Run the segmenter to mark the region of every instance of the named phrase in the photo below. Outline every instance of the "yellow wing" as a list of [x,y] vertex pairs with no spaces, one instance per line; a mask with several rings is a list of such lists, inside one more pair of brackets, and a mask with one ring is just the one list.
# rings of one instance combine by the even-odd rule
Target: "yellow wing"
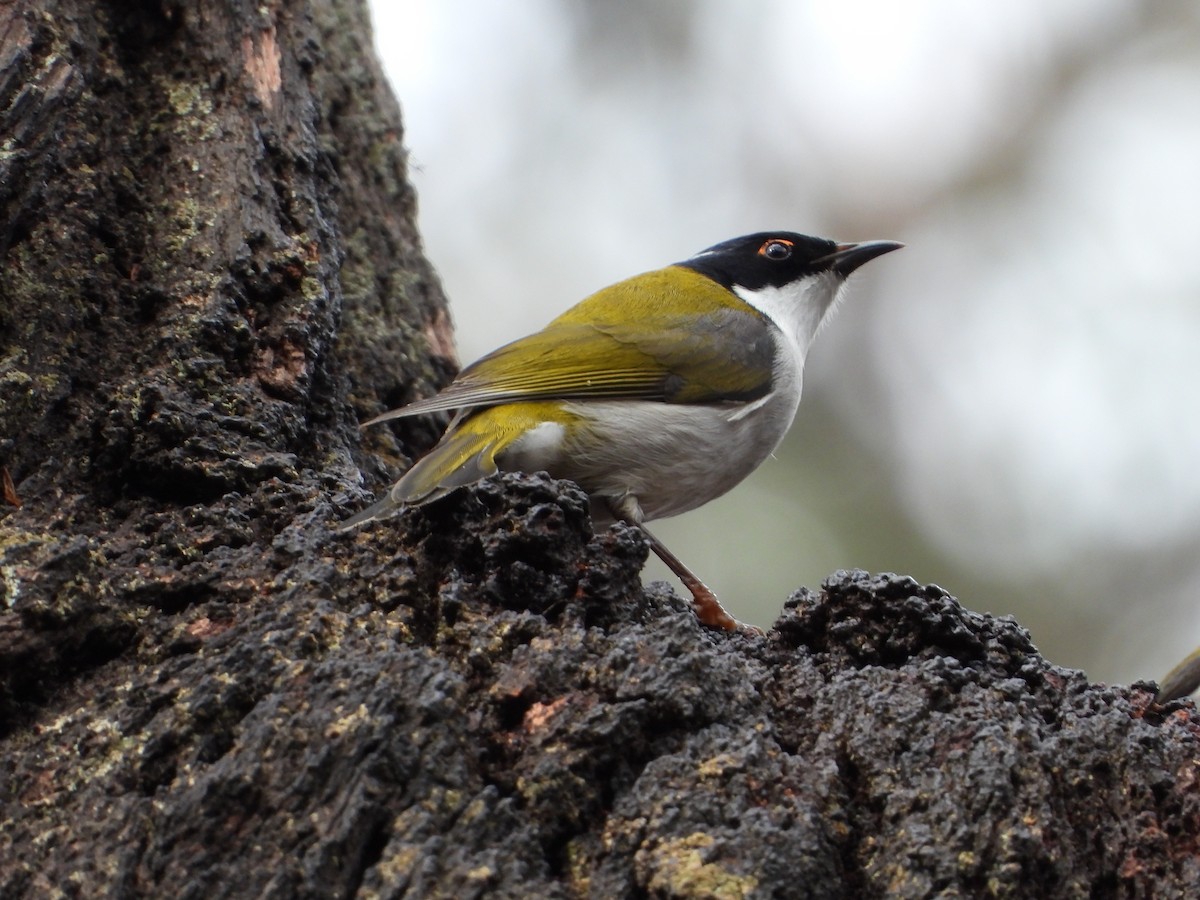
[[[581,399],[637,399],[676,403],[702,403],[757,400],[770,389],[774,356],[773,326],[766,317],[708,278],[683,267],[671,267],[628,279],[590,296],[539,332],[506,345],[466,368],[438,395],[376,417],[363,425],[405,416],[518,401]],[[690,310],[700,307],[711,311],[699,316]]]

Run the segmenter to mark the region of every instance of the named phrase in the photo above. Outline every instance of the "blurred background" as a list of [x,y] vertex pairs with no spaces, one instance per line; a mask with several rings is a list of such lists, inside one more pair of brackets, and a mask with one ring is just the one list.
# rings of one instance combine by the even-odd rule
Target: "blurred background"
[[[789,2],[785,0],[524,0],[375,0],[378,48],[403,109],[427,250],[451,296],[463,363],[535,329],[595,289],[745,232],[785,228],[843,240],[896,239],[909,245],[856,273],[845,303],[810,353],[799,416],[777,457],[723,499],[654,530],[710,584],[735,616],[766,627],[791,591],[847,567],[899,572],[943,586],[973,610],[1015,615],[1052,662],[1084,669],[1095,682],[1159,678],[1200,642],[1200,4],[1187,0],[1014,0],[1000,5],[951,0]],[[670,578],[653,564],[645,578]]]

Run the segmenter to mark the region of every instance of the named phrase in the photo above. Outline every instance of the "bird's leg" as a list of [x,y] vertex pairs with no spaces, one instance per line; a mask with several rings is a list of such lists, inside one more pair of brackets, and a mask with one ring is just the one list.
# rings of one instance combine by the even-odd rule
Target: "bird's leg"
[[637,525],[649,541],[651,550],[665,563],[691,593],[695,612],[701,623],[711,628],[731,631],[740,628],[741,624],[724,610],[714,592],[705,584],[643,525]]
[[627,495],[611,503],[614,513],[623,521],[640,529],[649,542],[651,549],[678,578],[692,594],[694,611],[702,624],[711,628],[729,631],[742,630],[762,633],[758,629],[739,622],[725,610],[712,590],[707,586],[676,556],[646,528],[642,521],[644,516],[635,496]]

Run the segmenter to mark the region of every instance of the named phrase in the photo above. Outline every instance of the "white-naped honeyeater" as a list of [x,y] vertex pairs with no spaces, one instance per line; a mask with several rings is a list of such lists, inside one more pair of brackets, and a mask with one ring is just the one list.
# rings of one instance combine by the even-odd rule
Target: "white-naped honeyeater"
[[691,591],[698,618],[711,628],[738,628],[710,589],[645,528],[645,522],[690,511],[727,492],[760,465],[781,441],[797,412],[807,351],[854,269],[904,245],[890,241],[844,243],[788,232],[761,232],[717,244],[680,263],[629,278],[594,293],[530,336],[509,343],[462,370],[441,393],[363,422],[363,427],[401,417],[456,410],[442,440],[394,484],[383,499],[343,523],[345,529],[432,500],[501,471],[541,471],[576,482],[590,495],[593,520],[598,527],[619,520],[642,529],[652,549]]

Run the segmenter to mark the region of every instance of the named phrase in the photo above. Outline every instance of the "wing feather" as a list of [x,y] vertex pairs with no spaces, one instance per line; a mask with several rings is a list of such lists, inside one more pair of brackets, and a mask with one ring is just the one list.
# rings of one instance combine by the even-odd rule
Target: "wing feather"
[[[681,267],[672,267],[629,279],[598,292],[550,323],[544,330],[501,347],[463,370],[455,380],[437,395],[383,414],[363,424],[368,425],[398,417],[523,401],[604,399],[652,400],[669,403],[706,403],[756,400],[770,390],[775,349],[772,323],[766,317],[708,278]],[[698,306],[711,311],[699,317],[691,311]]]

